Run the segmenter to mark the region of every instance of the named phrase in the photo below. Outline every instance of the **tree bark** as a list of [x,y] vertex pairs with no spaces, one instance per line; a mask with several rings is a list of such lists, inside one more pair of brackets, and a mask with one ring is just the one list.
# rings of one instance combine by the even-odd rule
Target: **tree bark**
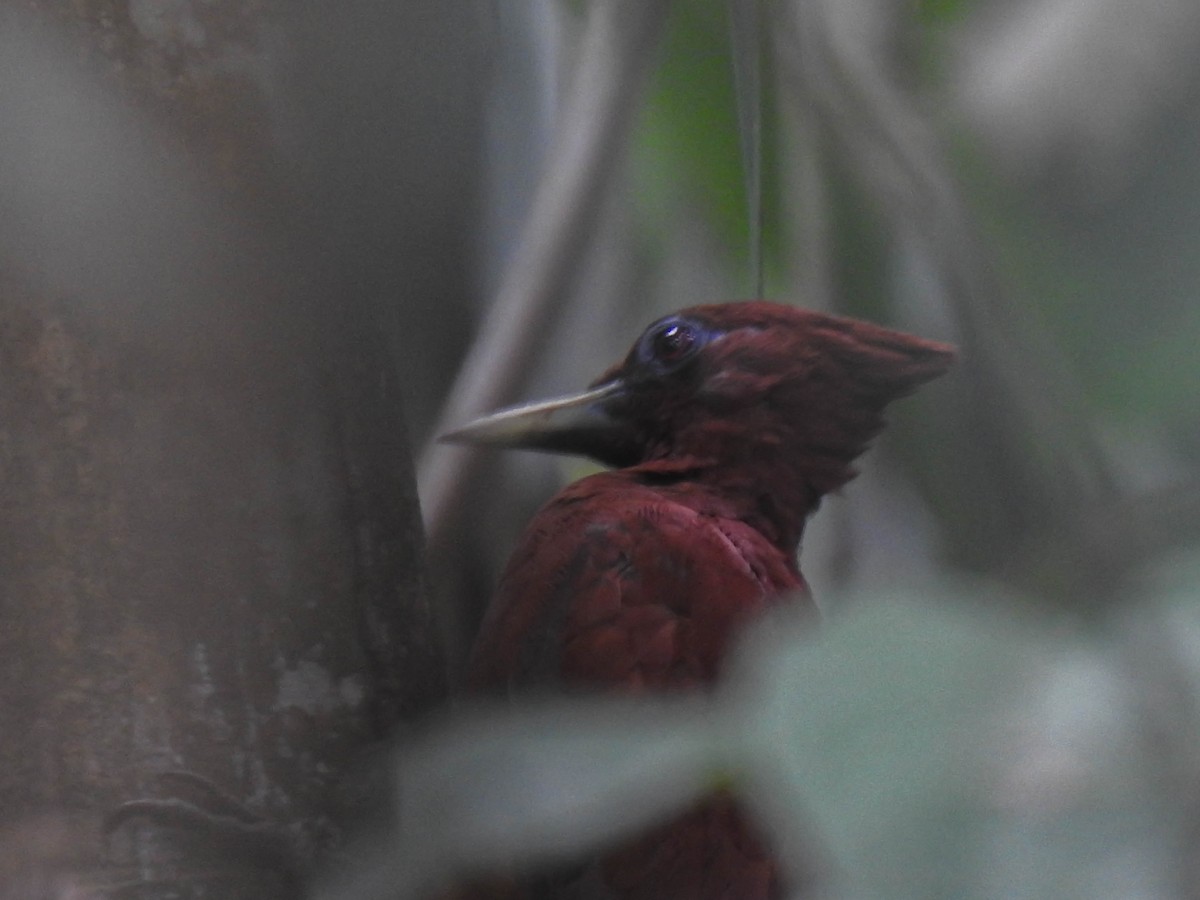
[[271,822],[337,831],[342,786],[371,746],[444,695],[444,668],[423,583],[421,532],[398,388],[398,363],[384,305],[349,279],[271,124],[279,110],[263,72],[263,42],[273,32],[260,5],[229,3],[130,3],[32,3],[33,16],[0,12],[1,50],[19,74],[0,89],[0,195],[8,212],[0,228],[0,897],[283,897],[276,874],[216,858],[198,860],[149,828],[126,829],[107,845],[101,838],[102,817],[122,801],[162,792],[156,773],[181,769],[209,779]]

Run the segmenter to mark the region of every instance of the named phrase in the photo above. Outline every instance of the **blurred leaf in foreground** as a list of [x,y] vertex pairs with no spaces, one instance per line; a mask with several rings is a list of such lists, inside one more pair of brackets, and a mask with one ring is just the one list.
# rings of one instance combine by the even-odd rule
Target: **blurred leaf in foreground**
[[947,875],[946,857],[960,857],[988,800],[978,774],[1001,701],[1018,689],[1033,651],[1017,629],[952,607],[900,594],[853,600],[847,614],[829,623],[818,641],[801,642],[777,621],[750,633],[725,697],[730,723],[742,721],[737,757],[750,765],[743,778],[749,798],[783,846],[785,859],[803,861],[814,832],[827,846],[838,896],[936,897]]
[[749,631],[723,684],[712,697],[664,697],[652,701],[594,697],[469,712],[435,726],[400,755],[397,833],[378,852],[377,862],[329,897],[414,896],[463,874],[565,861],[679,811],[716,786],[729,786],[752,808],[796,875],[824,872],[822,896],[862,898],[1160,896],[1169,872],[1178,822],[1175,805],[1153,780],[1159,765],[1145,733],[1136,681],[1114,647],[1071,634],[1054,645],[1031,627],[957,601],[946,588],[855,597],[815,637],[782,610]]

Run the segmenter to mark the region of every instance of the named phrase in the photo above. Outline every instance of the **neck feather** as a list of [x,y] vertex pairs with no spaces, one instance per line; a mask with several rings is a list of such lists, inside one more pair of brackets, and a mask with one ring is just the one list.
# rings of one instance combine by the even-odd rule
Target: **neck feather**
[[678,483],[685,481],[701,486],[717,501],[719,513],[745,522],[754,528],[786,554],[793,555],[798,549],[806,521],[818,508],[823,495],[853,477],[854,472],[846,462],[813,462],[806,467],[795,458],[772,460],[761,455],[753,461],[744,460],[738,464],[691,456],[664,458],[643,463],[635,468],[640,477]]

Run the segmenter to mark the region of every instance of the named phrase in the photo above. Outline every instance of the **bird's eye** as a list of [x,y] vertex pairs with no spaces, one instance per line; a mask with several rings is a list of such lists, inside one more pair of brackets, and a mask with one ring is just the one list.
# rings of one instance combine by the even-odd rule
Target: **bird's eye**
[[702,343],[701,335],[698,329],[693,323],[679,319],[669,319],[650,328],[643,339],[642,354],[644,360],[668,368],[672,368],[689,358]]

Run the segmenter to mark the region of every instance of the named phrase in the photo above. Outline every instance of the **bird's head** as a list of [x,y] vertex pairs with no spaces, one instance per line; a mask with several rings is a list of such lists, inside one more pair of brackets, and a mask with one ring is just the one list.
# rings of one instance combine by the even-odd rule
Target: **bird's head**
[[647,328],[622,361],[608,370],[582,394],[508,409],[478,420],[442,438],[452,442],[487,443],[584,455],[615,468],[672,459],[705,465],[736,465],[789,458],[820,494],[835,488],[854,475],[850,464],[882,428],[884,406],[946,371],[956,355],[951,347],[864,322],[772,303],[756,301],[692,307],[658,320]]

